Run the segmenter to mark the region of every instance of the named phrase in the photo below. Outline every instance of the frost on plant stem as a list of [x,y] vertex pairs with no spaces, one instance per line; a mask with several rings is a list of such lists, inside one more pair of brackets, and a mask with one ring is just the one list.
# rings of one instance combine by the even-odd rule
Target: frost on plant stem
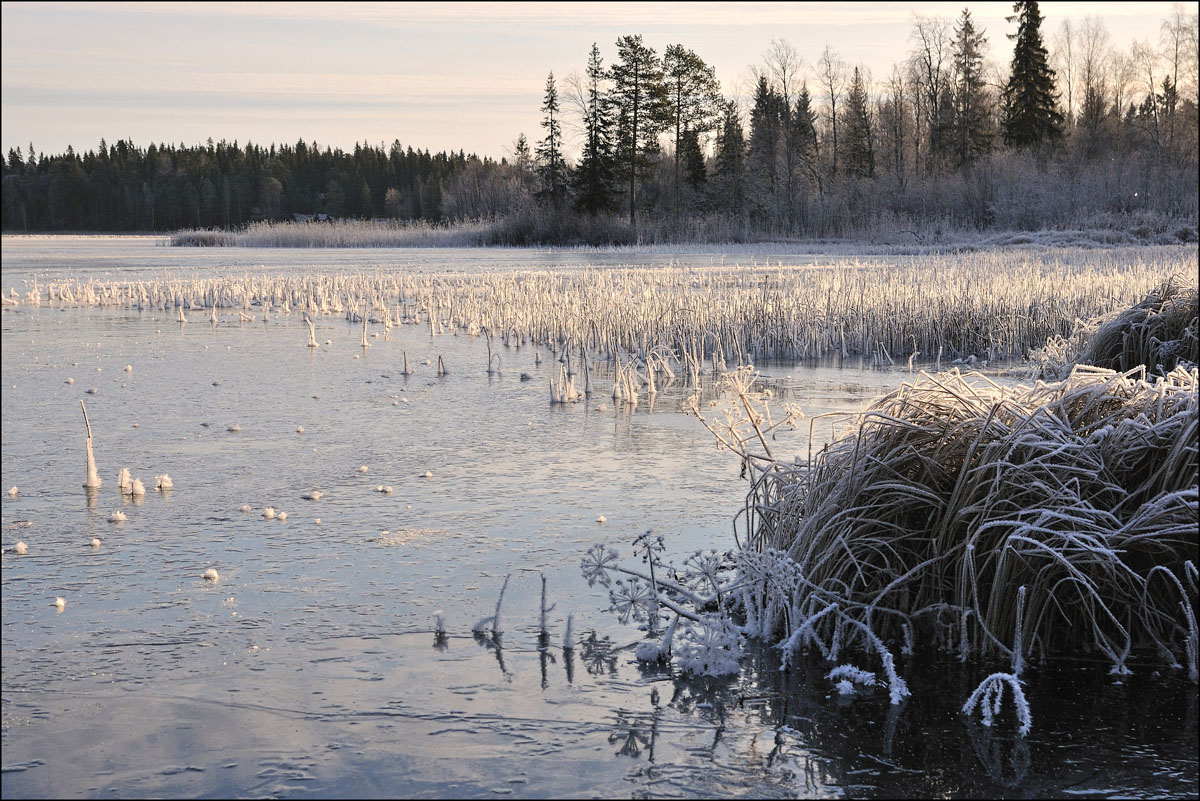
[[472,628],[473,632],[478,633],[483,633],[490,627],[492,633],[495,637],[503,633],[503,629],[501,621],[502,606],[505,592],[507,588],[511,575],[507,575],[505,579],[500,592],[493,615],[480,619]]
[[651,663],[656,662],[667,662],[671,656],[672,641],[676,630],[681,618],[677,614],[672,620],[661,639],[651,637],[643,640],[639,643],[635,651],[635,657],[638,661]]
[[574,631],[574,616],[572,612],[568,616],[562,647],[566,651],[572,651],[576,648],[576,643]]
[[725,615],[703,615],[699,621],[692,621],[686,625],[681,644],[677,649],[677,663],[681,670],[697,675],[720,676],[738,673],[740,669],[740,661],[743,651],[743,635],[736,625]]
[[995,717],[1001,710],[1005,685],[1011,689],[1019,724],[1018,735],[1024,737],[1031,730],[1032,722],[1030,708],[1022,690],[1020,681],[1016,675],[1009,673],[994,673],[982,681],[965,703],[961,710],[964,715],[971,715],[976,706],[980,706],[983,726],[991,726]]
[[827,674],[826,678],[835,681],[839,679],[850,681],[851,683],[858,684],[865,686],[875,686],[876,682],[876,677],[874,673],[862,670],[853,665],[847,663],[836,667]]

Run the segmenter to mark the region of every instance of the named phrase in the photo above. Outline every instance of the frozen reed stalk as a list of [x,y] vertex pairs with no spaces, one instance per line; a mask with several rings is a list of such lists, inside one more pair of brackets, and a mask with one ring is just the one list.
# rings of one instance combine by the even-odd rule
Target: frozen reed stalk
[[309,330],[309,334],[308,347],[313,348],[318,348],[319,344],[315,337],[315,327],[311,319],[305,316],[305,321]]
[[568,616],[562,646],[564,651],[573,651],[576,646],[574,627],[574,616],[571,612]]
[[129,468],[122,468],[118,477],[118,487],[122,494],[129,494],[132,483],[132,476]]
[[[487,368],[486,372],[489,376],[500,372],[500,355],[497,353],[493,353],[490,335],[488,330],[485,326],[482,330],[487,348],[488,356]],[[492,369],[493,359],[496,363],[495,371]]]
[[1024,609],[1026,596],[1026,586],[1018,587],[1016,606],[1016,617],[1014,643],[1012,651],[1012,674],[1017,677],[1021,675],[1024,666],[1023,655],[1023,640],[1022,633]]
[[503,599],[511,574],[506,576],[499,595],[496,606],[492,624],[492,630],[494,635],[499,635],[504,631],[501,622],[501,615]]
[[177,306],[177,317],[178,323],[183,324],[187,322],[183,310],[183,306]]
[[495,608],[494,616],[484,617],[473,626],[473,631],[477,633],[481,633],[487,630],[490,626],[493,636],[499,636],[503,631],[501,617],[503,599],[511,574],[505,577]]
[[1018,736],[1025,737],[1031,729],[1032,722],[1030,709],[1017,676],[1006,673],[994,673],[982,681],[965,703],[961,710],[964,715],[970,716],[978,704],[981,708],[983,726],[991,726],[995,717],[1000,711],[1003,699],[1003,690],[1006,685],[1011,688],[1019,723]]
[[444,612],[440,609],[433,611],[435,635],[446,635]]
[[825,678],[835,681],[842,679],[846,679],[853,683],[865,686],[875,686],[876,682],[876,677],[874,673],[862,670],[851,664],[847,663],[839,666],[830,671]]
[[86,467],[87,473],[86,480],[83,486],[90,489],[95,489],[100,487],[102,483],[97,470],[93,452],[92,435],[84,402],[80,400],[81,406],[85,421],[85,426],[87,431],[86,442]]
[[448,374],[448,371],[445,366],[443,359],[440,354],[438,357],[437,376],[444,376]]
[[362,316],[362,329],[361,348],[367,348],[370,346],[367,340],[367,317],[365,313]]
[[547,607],[546,600],[546,595],[547,581],[545,576],[541,573],[541,595],[539,625],[539,634],[546,639],[549,635],[547,615],[556,607],[556,604]]
[[174,484],[169,474],[156,475],[156,490],[165,491],[173,489]]

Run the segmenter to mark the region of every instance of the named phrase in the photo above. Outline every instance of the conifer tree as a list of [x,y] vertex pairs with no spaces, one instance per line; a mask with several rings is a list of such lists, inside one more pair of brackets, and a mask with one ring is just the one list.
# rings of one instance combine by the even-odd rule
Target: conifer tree
[[636,238],[637,230],[637,189],[640,175],[653,165],[652,156],[658,152],[658,136],[667,121],[668,108],[662,66],[654,50],[645,46],[640,35],[630,35],[617,39],[618,61],[610,68],[610,77],[613,82],[611,97],[617,112],[617,159],[628,187],[630,224]]
[[591,215],[613,211],[617,207],[614,189],[614,165],[612,145],[612,122],[609,104],[602,87],[605,76],[598,48],[594,42],[586,69],[587,82],[583,124],[585,138],[579,164],[574,172],[573,183],[575,194],[574,206],[577,211]]
[[555,209],[561,209],[566,198],[567,178],[567,170],[562,151],[562,139],[558,95],[553,73],[550,72],[547,79],[545,97],[541,109],[544,114],[542,125],[546,130],[546,136],[539,144],[537,150],[537,169],[541,185],[538,197]]
[[843,122],[843,162],[846,173],[854,178],[873,177],[875,172],[873,122],[864,81],[860,69],[856,66],[853,71],[850,89],[846,102],[845,118]]
[[760,214],[764,214],[775,196],[777,176],[777,156],[781,133],[781,100],[769,84],[765,75],[760,75],[755,88],[754,103],[750,114],[751,130],[748,149],[747,172],[753,188],[753,204]]
[[1043,45],[1040,28],[1042,20],[1036,0],[1018,0],[1014,5],[1014,15],[1006,18],[1009,22],[1018,21],[1018,32],[1008,37],[1016,40],[1010,77],[1003,91],[1004,113],[1003,132],[1005,144],[1022,148],[1046,142],[1054,142],[1062,138],[1063,116],[1057,107],[1054,89],[1054,73],[1048,65],[1047,51]]
[[959,166],[970,164],[991,148],[991,127],[988,120],[987,98],[983,73],[983,51],[987,41],[982,31],[976,29],[969,10],[964,9],[956,26],[953,52],[955,71],[954,106],[954,147],[956,160]]
[[717,135],[715,151],[715,169],[711,185],[714,192],[714,205],[727,213],[741,215],[745,204],[745,170],[746,148],[744,132],[735,101],[731,100],[725,104],[722,123]]
[[688,130],[683,133],[681,145],[683,178],[690,187],[698,192],[703,190],[707,179],[707,170],[704,155],[699,142],[699,133],[694,130]]
[[799,165],[812,181],[816,183],[818,194],[823,195],[824,188],[820,167],[820,145],[815,126],[817,117],[806,82],[801,87],[792,117],[792,126],[793,132],[791,144],[793,149],[793,163]]
[[[663,71],[669,106],[670,123],[675,146],[674,159],[674,190],[677,201],[680,193],[681,167],[684,158],[689,156],[685,151],[693,145],[699,150],[699,134],[710,130],[717,125],[722,100],[714,70],[692,51],[678,44],[667,46],[663,56]],[[688,182],[695,183],[696,172],[694,163],[689,170]],[[680,213],[679,202],[675,202],[676,217]]]

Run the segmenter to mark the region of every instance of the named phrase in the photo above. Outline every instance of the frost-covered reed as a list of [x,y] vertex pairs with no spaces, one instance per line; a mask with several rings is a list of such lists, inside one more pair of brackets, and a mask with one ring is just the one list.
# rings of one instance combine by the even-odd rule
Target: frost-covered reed
[[1181,363],[1199,364],[1200,359],[1200,296],[1194,276],[1174,276],[1152,291],[1135,306],[1089,321],[1077,320],[1070,337],[1053,336],[1044,347],[1031,350],[1029,358],[1033,372],[1039,377],[1062,377],[1077,364],[1087,364],[1122,371],[1145,365],[1150,373],[1165,374]]
[[375,221],[337,220],[302,222],[253,222],[242,231],[200,230],[179,231],[172,235],[170,242],[173,246],[215,247],[368,248],[421,247],[471,247],[483,245],[490,239],[493,224],[481,221],[464,221],[448,227],[417,220],[385,222]]
[[361,326],[362,320],[428,326],[432,338],[453,328],[513,345],[535,343],[551,346],[559,356],[585,354],[590,358],[632,364],[638,392],[667,379],[667,370],[685,379],[697,376],[708,362],[742,364],[767,358],[821,358],[859,354],[889,362],[917,353],[948,358],[1015,359],[1054,336],[1069,336],[1073,322],[1128,307],[1172,273],[1195,274],[1197,265],[1195,248],[1163,248],[1152,251],[1115,250],[1038,253],[1001,251],[888,258],[885,262],[844,259],[809,265],[669,267],[416,275],[397,272],[251,275],[130,281],[62,280],[34,287],[25,297],[60,306],[112,306],[162,310],[229,308],[244,314],[256,307],[294,310],[310,316],[341,315]]
[[1010,661],[1016,676],[1030,656],[1049,657],[1096,653],[1119,675],[1138,663],[1186,667],[1196,680],[1197,628],[1194,608],[1200,559],[1197,370],[1193,367],[1148,380],[1143,369],[1125,372],[1078,367],[1064,381],[1004,388],[977,374],[925,374],[874,404],[854,429],[810,461],[750,460],[758,476],[746,509],[743,548],[738,554],[739,598],[750,633],[785,645],[835,653],[856,641],[863,650],[877,650],[889,672],[891,658],[884,643],[913,643],[973,658]]
[[81,407],[84,416],[87,435],[85,440],[86,462],[86,475],[84,487],[89,490],[96,490],[101,486],[102,482],[98,472],[94,456],[92,434],[85,404],[80,400]]

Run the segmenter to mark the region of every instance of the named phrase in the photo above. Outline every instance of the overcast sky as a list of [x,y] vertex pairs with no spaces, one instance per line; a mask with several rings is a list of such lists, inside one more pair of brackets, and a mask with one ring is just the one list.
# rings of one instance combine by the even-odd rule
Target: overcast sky
[[[547,73],[553,70],[561,89],[570,72],[582,72],[593,40],[607,65],[615,58],[617,37],[637,33],[660,54],[667,45],[681,43],[715,67],[726,96],[748,92],[750,67],[759,63],[774,37],[793,45],[809,71],[827,43],[848,63],[865,65],[880,81],[908,53],[913,15],[957,17],[964,3],[327,3],[2,3],[2,147],[60,154],[69,144],[81,152],[123,138],[143,147],[154,141],[196,145],[210,138],[265,144],[304,140],[351,150],[356,142],[472,152],[497,158],[510,154],[513,141],[523,131],[532,143],[542,137],[540,108]],[[1067,19],[1101,16],[1116,42],[1125,47],[1135,38],[1157,41],[1160,24],[1171,12],[1171,3],[1098,2],[1042,2],[1046,39]],[[1006,64],[1011,55],[1010,2],[965,3],[988,38],[993,59]]]

